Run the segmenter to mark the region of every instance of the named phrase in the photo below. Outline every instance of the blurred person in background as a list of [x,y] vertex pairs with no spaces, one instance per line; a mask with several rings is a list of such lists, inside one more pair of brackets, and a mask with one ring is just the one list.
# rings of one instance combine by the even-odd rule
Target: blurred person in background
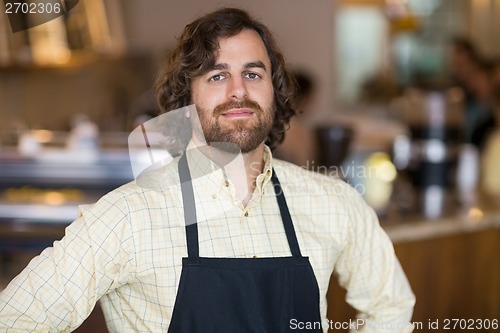
[[472,144],[481,150],[484,146],[486,139],[491,131],[495,126],[495,121],[493,112],[492,89],[494,68],[491,63],[483,58],[479,53],[473,42],[464,37],[455,37],[451,43],[451,47],[450,72],[453,84],[461,88],[464,93],[464,142]]
[[296,70],[293,75],[297,83],[296,101],[296,115],[290,121],[285,133],[283,142],[275,149],[275,156],[280,159],[290,162],[305,168],[310,169],[314,166],[318,153],[317,140],[313,130],[308,122],[308,119],[313,111],[311,107],[315,95],[316,87],[312,76],[302,71]]
[[466,100],[470,94],[468,83],[469,78],[480,58],[476,46],[467,37],[459,36],[454,36],[450,42],[450,65],[449,69],[452,82],[462,89],[466,95]]
[[493,91],[493,78],[494,66],[489,62],[485,60],[478,62],[471,73],[468,84],[471,93],[471,97],[467,102],[465,110],[465,117],[466,125],[465,140],[471,143],[482,150],[489,135],[495,127]]

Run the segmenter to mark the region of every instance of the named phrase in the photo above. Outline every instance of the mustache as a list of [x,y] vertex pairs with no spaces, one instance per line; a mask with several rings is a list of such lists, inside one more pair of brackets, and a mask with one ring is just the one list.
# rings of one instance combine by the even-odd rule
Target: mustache
[[216,107],[215,106],[214,113],[216,115],[220,115],[232,109],[245,108],[251,109],[255,112],[262,112],[262,108],[261,107],[257,102],[250,100],[244,99],[246,100],[240,101],[231,101],[221,104]]

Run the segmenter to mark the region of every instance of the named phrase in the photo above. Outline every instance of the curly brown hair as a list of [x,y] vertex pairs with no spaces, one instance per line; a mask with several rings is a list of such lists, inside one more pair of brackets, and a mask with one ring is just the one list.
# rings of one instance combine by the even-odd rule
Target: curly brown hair
[[162,112],[166,112],[186,106],[191,103],[191,80],[210,71],[215,65],[220,39],[235,36],[243,30],[248,29],[256,31],[262,39],[271,62],[272,79],[274,90],[274,105],[276,110],[272,129],[266,140],[266,144],[273,150],[283,140],[285,129],[295,112],[294,106],[295,100],[296,82],[286,69],[284,58],[277,45],[271,32],[266,26],[254,19],[245,11],[234,8],[223,8],[199,18],[186,26],[176,46],[163,69],[158,75],[155,85],[155,89]]

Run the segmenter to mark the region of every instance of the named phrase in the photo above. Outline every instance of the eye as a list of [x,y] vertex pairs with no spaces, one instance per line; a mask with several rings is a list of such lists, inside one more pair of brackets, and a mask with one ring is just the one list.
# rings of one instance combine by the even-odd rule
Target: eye
[[260,78],[261,76],[258,74],[253,72],[249,72],[245,74],[245,77],[251,80],[255,80]]
[[223,80],[225,77],[225,75],[223,74],[218,74],[211,76],[209,79],[209,81],[213,81],[215,82]]

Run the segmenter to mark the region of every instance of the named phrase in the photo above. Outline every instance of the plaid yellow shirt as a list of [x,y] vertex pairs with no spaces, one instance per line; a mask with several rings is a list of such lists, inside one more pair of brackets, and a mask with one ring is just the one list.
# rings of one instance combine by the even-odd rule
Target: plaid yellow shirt
[[[15,332],[68,332],[79,326],[91,312],[99,299],[111,332],[166,332],[170,322],[181,272],[181,261],[187,254],[181,192],[176,161],[150,173],[156,184],[170,184],[157,188],[141,185],[140,181],[127,184],[102,197],[95,205],[80,208],[80,217],[66,228],[65,236],[30,262],[26,269],[12,281],[0,295],[0,331]],[[188,159],[192,174],[198,220],[200,257],[237,257],[241,258],[291,256],[270,177],[273,169],[279,177],[292,217],[302,254],[309,257],[320,289],[321,315],[326,320],[326,294],[332,271],[338,275],[340,283],[348,290],[347,301],[365,317],[375,323],[374,328],[365,327],[366,332],[388,332],[387,325],[382,330],[380,324],[392,322],[396,332],[411,331],[409,324],[415,299],[405,276],[395,256],[391,242],[380,226],[374,213],[348,184],[333,178],[310,172],[282,161],[272,159],[270,151],[266,146],[264,171],[258,177],[255,191],[246,208],[235,197],[234,185],[226,181],[223,169],[201,170],[207,166],[196,162],[199,156],[188,151]]]

